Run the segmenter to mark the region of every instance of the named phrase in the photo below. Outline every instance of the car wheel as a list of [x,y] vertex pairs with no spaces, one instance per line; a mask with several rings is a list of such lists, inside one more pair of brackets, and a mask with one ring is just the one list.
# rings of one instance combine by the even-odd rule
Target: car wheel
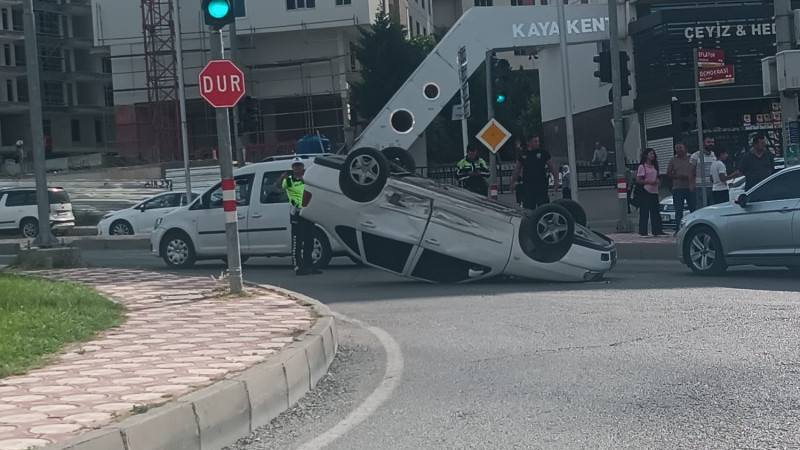
[[170,232],[161,240],[161,255],[167,265],[174,268],[187,268],[193,266],[196,259],[196,255],[190,238],[184,232]]
[[109,235],[134,235],[133,229],[130,223],[124,220],[117,220],[112,223],[109,228]]
[[344,166],[340,173],[339,186],[345,196],[357,202],[368,202],[373,200],[378,196],[385,185],[389,174],[389,163],[382,153],[372,148],[360,148],[349,153],[345,161]]
[[553,203],[563,207],[571,214],[576,224],[586,227],[587,223],[587,216],[585,211],[579,203],[573,200],[569,199],[556,199]]
[[707,227],[699,227],[690,230],[687,234],[684,246],[684,257],[689,267],[694,273],[702,275],[719,275],[725,272],[727,268],[721,243],[718,237],[714,231]]
[[405,172],[412,174],[416,174],[416,165],[413,158],[408,151],[399,147],[388,147],[381,150],[382,154],[388,159],[390,165],[395,166]]
[[549,263],[558,261],[566,255],[573,243],[575,222],[568,210],[558,204],[546,204],[532,211],[520,224],[519,237],[520,245],[525,254],[538,262]]
[[321,269],[328,266],[332,257],[332,252],[329,240],[324,231],[318,228],[315,228],[315,234],[312,255],[312,260],[314,267]]
[[20,231],[24,237],[29,238],[36,238],[39,233],[39,225],[37,220],[32,218],[24,218],[20,223]]

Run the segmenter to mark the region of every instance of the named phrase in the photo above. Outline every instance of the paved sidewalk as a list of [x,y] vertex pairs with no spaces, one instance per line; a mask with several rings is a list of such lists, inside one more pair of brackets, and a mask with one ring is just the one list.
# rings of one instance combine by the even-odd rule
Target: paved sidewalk
[[128,308],[127,319],[120,327],[107,330],[92,341],[78,345],[62,354],[51,364],[26,375],[0,379],[0,450],[26,449],[61,441],[211,384],[265,360],[293,342],[295,337],[309,330],[315,321],[314,311],[284,294],[254,287],[250,297],[219,297],[215,295],[216,281],[212,279],[141,271],[91,268],[28,272],[43,277],[89,284]]

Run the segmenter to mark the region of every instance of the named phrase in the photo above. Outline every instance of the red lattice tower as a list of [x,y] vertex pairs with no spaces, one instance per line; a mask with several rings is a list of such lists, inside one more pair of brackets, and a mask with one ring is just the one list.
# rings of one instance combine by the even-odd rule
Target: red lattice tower
[[172,0],[141,0],[142,22],[149,114],[149,122],[152,128],[145,133],[151,136],[151,147],[148,152],[143,151],[143,156],[151,161],[171,161],[177,159],[181,147],[179,121],[178,88],[176,42],[176,36],[174,24],[174,12]]

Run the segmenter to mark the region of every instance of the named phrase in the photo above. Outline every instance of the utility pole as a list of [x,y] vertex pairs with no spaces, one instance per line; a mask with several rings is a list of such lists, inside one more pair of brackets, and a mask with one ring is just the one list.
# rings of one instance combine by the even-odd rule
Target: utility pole
[[[485,59],[487,101],[487,122],[494,118],[494,112],[493,103],[494,101],[492,83],[493,78],[492,69],[492,61],[493,51],[487,51]],[[497,158],[495,152],[490,152],[490,160],[489,164],[490,168],[490,178],[489,182],[490,186],[497,186],[497,172],[496,168],[497,164]]]
[[706,187],[708,182],[705,171],[705,162],[706,156],[704,150],[704,140],[702,124],[702,112],[699,75],[698,49],[694,49],[693,53],[695,92],[695,108],[697,127],[698,131],[697,135],[698,141],[698,161],[696,170],[700,171],[699,172],[701,183],[695,187],[701,189],[701,198],[702,204],[698,206],[700,209],[708,205],[708,195]]
[[[779,52],[794,49],[793,41],[792,16],[791,0],[774,0],[775,15],[776,35],[776,51]],[[782,148],[785,153],[790,143],[789,127],[789,123],[797,121],[800,114],[800,110],[796,94],[786,91],[780,92],[782,135]]]
[[[559,39],[561,67],[563,86],[563,94],[567,148],[568,163],[571,170],[575,170],[577,176],[576,160],[576,152],[575,148],[572,99],[569,64],[569,59],[567,40],[567,29],[564,6],[562,1],[556,0],[558,23],[559,21]],[[575,176],[570,176],[570,186],[573,200],[578,201],[579,197],[578,184],[578,178]],[[560,181],[555,179],[554,186]]]
[[34,170],[35,178],[39,233],[34,242],[35,245],[41,248],[50,248],[58,242],[51,232],[50,223],[50,208],[47,188],[42,108],[41,89],[39,71],[39,58],[34,15],[34,0],[24,0],[23,5],[26,66],[29,96],[30,121]]
[[[219,156],[223,195],[223,202],[233,200],[235,205],[235,184],[233,172],[230,126],[228,108],[215,108],[218,140]],[[234,211],[224,211],[228,265],[231,294],[241,294],[243,286],[238,227],[238,212]],[[211,42],[211,56],[212,60],[224,59],[222,32],[218,29],[212,29],[210,34]]]
[[608,0],[609,26],[609,39],[611,58],[613,124],[615,140],[615,155],[618,196],[619,218],[615,229],[620,232],[632,232],[632,224],[628,216],[627,193],[627,180],[624,144],[624,135],[622,113],[622,95],[621,88],[619,27],[618,18],[618,9],[617,0]]
[[[232,109],[234,127],[236,127],[234,134],[234,139],[236,151],[237,167],[244,167],[246,162],[245,159],[245,151],[242,142],[242,137],[238,128],[240,119],[238,106]],[[230,56],[230,60],[235,64],[237,60],[238,49],[236,21],[235,20],[230,23],[229,28]]]
[[179,102],[179,109],[181,133],[181,139],[184,163],[185,175],[185,185],[187,204],[191,202],[192,196],[190,161],[188,138],[187,128],[185,87],[183,65],[183,56],[181,26],[181,16],[179,0],[174,0],[174,8],[176,16],[175,24],[176,44],[176,62]]

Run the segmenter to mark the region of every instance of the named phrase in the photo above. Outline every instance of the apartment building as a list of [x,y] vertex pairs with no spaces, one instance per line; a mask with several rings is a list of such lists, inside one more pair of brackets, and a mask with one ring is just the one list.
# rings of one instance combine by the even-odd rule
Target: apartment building
[[[358,29],[369,27],[381,5],[398,21],[408,26],[411,37],[432,32],[432,0],[291,0],[269,1],[236,0],[236,30],[233,40],[227,27],[223,32],[226,57],[235,45],[235,63],[245,72],[246,94],[258,99],[259,119],[256,127],[244,130],[240,140],[249,160],[293,150],[295,141],[306,134],[320,132],[332,141],[334,148],[353,136],[356,120],[349,108],[348,86],[359,77],[360,68],[353,50],[361,35]],[[199,96],[197,77],[200,69],[211,59],[208,28],[203,25],[199,0],[93,0],[95,19],[95,45],[107,49],[111,57],[117,137],[116,147],[121,155],[133,158],[167,161],[182,159],[178,140],[167,146],[153,142],[153,113],[146,108],[152,99],[152,88],[147,84],[154,76],[152,69],[154,62],[165,68],[176,62],[168,50],[157,56],[144,44],[143,29],[149,22],[142,9],[159,7],[162,15],[169,14],[173,23],[180,19],[183,75],[186,92],[188,142],[191,159],[211,157],[215,154],[217,141],[214,111]],[[160,39],[169,49],[178,47],[176,31],[171,45],[166,32]],[[177,71],[174,79],[163,77],[177,90]],[[175,117],[175,110],[168,109],[169,117]],[[180,9],[169,9],[178,4]]]
[[[93,48],[91,5],[88,0],[35,0],[34,5],[37,29],[45,144],[47,156],[65,156],[88,153],[104,153],[113,151],[113,94],[111,86],[111,64],[107,54]],[[22,0],[0,0],[0,124],[0,153],[12,158],[17,155],[15,144],[19,139],[30,144],[31,138],[27,75],[25,60],[23,13]]]

